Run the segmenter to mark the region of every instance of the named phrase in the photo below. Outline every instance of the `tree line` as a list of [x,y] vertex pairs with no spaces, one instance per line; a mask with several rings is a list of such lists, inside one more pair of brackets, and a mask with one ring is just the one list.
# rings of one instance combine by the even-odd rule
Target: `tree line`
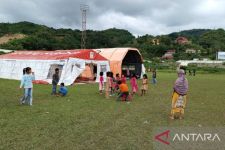
[[[168,50],[176,50],[176,54],[174,54],[174,60],[183,59],[188,59],[210,57],[208,58],[215,59],[216,56],[215,53],[221,50],[225,50],[225,33],[224,29],[217,29],[213,30],[207,29],[196,29],[183,31],[179,32],[175,32],[167,35],[161,35],[155,36],[146,34],[146,35],[136,37],[126,30],[113,28],[101,31],[87,30],[87,40],[86,47],[91,49],[100,48],[125,47],[133,47],[138,48],[141,52],[144,58],[150,60],[155,58],[159,58]],[[25,37],[21,39],[13,39],[6,43],[0,44],[0,48],[4,49],[19,50],[39,50],[76,49],[80,49],[81,34],[81,30],[63,29],[56,29],[45,26],[32,23],[28,22],[21,22],[17,23],[0,23],[0,37],[1,37],[7,34],[15,34],[19,33],[25,35]],[[176,42],[177,37],[181,36],[185,37],[190,41],[186,44],[180,44]],[[185,53],[185,49],[192,49],[199,50],[201,53]]]

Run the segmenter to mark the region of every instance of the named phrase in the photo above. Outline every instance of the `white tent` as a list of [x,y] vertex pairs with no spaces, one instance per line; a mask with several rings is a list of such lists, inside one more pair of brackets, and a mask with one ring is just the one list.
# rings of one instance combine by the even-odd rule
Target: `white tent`
[[0,52],[7,53],[13,52],[13,50],[0,49]]
[[[52,79],[52,76],[54,72],[55,68],[59,68],[60,72],[60,83],[64,82],[66,86],[72,84],[79,75],[84,71],[87,64],[91,64],[96,65],[97,69],[96,75],[96,82],[100,81],[99,80],[99,74],[101,71],[104,72],[110,71],[109,63],[106,58],[103,57],[94,51],[92,50],[59,50],[55,51],[18,51],[4,55],[0,55],[0,78],[20,80],[22,76],[22,72],[23,68],[27,67],[31,67],[35,74],[37,84],[38,83],[51,83]],[[105,78],[106,73],[104,73]]]
[[217,61],[204,59],[202,60],[195,59],[193,60],[180,60],[176,62],[182,66],[188,66],[188,64],[209,64],[218,65],[222,65],[223,61]]

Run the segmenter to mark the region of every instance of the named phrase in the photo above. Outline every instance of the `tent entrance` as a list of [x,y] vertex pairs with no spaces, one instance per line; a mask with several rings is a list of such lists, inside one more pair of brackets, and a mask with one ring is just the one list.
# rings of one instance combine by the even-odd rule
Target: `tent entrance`
[[84,70],[81,74],[77,79],[76,82],[81,82],[90,81],[94,81],[96,80],[97,72],[97,65],[92,63],[89,63],[85,65],[85,69]]
[[59,70],[59,77],[60,79],[63,68],[64,65],[56,64],[51,64],[49,70],[47,77],[47,79],[52,79],[53,74],[55,73],[55,69],[58,68]]
[[135,74],[139,76],[141,76],[142,68],[142,59],[140,54],[136,51],[129,50],[125,57],[124,58],[122,64],[122,74],[123,74],[128,77],[129,77],[133,74]]

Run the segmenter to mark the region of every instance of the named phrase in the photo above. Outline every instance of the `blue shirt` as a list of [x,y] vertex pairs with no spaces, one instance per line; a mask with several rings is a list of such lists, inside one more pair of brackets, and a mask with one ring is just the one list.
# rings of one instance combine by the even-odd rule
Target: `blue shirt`
[[25,88],[33,88],[33,84],[32,81],[35,80],[35,76],[31,74],[27,74],[23,75],[23,76],[21,80],[20,88],[24,87]]
[[60,86],[59,93],[63,95],[64,97],[68,92],[68,91],[66,87],[64,86]]

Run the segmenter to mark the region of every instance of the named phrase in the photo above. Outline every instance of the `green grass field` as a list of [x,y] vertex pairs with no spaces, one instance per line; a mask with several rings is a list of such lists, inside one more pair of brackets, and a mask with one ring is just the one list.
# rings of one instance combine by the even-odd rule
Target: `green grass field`
[[63,98],[51,96],[51,85],[34,85],[34,95],[33,106],[22,106],[18,104],[23,91],[18,89],[19,85],[19,81],[6,80],[0,79],[0,86],[1,92],[0,101],[0,149],[7,150],[19,149],[36,150],[65,150],[69,149],[102,150],[151,150],[153,146],[153,138],[152,131],[154,127],[180,127],[187,126],[196,127],[200,126],[205,127],[218,127],[225,126],[225,74],[201,74],[194,77],[188,77],[190,89],[189,90],[187,107],[185,111],[185,120],[170,120],[168,117],[170,110],[171,102],[172,86],[176,77],[176,73],[162,73],[158,72],[158,84],[155,86],[150,85],[147,96],[141,97],[136,95],[131,103],[121,102],[116,101],[114,96],[108,101],[103,96],[98,94],[98,84],[76,85],[69,88],[69,95]]

